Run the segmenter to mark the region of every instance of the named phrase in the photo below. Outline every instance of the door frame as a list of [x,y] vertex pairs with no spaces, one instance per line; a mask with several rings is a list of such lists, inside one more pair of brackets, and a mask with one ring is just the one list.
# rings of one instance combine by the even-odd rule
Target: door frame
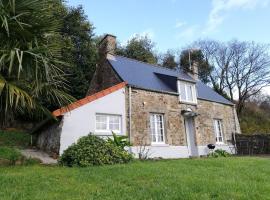
[[[189,156],[192,157],[197,157],[199,156],[197,144],[196,146],[196,135],[195,122],[194,117],[184,117],[184,122],[186,138],[187,147]],[[191,133],[191,129],[193,130]]]

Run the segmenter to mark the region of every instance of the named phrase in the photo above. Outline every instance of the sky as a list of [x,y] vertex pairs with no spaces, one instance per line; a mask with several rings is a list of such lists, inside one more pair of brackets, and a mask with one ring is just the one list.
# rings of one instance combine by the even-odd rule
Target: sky
[[[74,6],[82,5],[90,22],[94,24],[96,35],[101,35],[105,33],[109,33],[115,35],[120,43],[124,44],[136,34],[147,35],[154,41],[158,52],[165,52],[169,49],[181,49],[192,42],[198,39],[214,39],[222,41],[228,41],[234,39],[264,43],[270,43],[270,0],[67,0],[67,5]],[[270,93],[270,87],[267,91]]]

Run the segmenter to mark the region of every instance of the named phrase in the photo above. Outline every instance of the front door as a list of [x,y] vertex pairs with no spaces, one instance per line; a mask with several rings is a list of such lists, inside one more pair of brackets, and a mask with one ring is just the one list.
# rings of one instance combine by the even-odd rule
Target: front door
[[189,118],[185,118],[185,126],[187,142],[189,154],[190,157],[197,157],[198,155],[198,149],[195,143],[195,132],[194,121],[193,117],[187,117]]

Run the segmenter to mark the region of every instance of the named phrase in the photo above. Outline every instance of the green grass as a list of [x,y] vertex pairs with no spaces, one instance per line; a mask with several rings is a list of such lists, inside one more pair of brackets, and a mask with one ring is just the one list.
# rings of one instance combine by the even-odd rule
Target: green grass
[[0,146],[0,158],[6,159],[9,160],[15,160],[19,159],[19,158],[21,155],[21,153],[16,149],[8,147],[4,147]]
[[31,138],[30,134],[25,133],[21,132],[9,131],[1,131],[0,129],[0,146],[6,146],[13,147],[24,148],[29,146],[30,144]]
[[26,199],[59,200],[66,199],[70,200],[109,199],[169,199],[222,199],[226,200],[231,199],[270,199],[270,181],[269,177],[270,171],[270,159],[266,158],[244,158],[230,157],[232,158],[204,159],[190,159],[154,161],[141,162],[137,161],[129,164],[109,166],[82,168],[72,168],[40,166],[6,167],[0,167],[0,194],[1,200],[22,200]]
[[29,165],[33,163],[37,163],[37,161],[32,159],[28,159],[24,158],[19,149],[27,148],[30,144],[31,138],[30,134],[24,133],[25,132],[7,131],[1,131],[0,129],[0,166],[13,165],[18,164],[23,165],[21,164]]

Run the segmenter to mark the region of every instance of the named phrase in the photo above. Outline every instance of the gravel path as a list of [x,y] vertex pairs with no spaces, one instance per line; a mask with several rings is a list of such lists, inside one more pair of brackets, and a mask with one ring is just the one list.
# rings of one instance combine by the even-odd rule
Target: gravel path
[[46,153],[39,150],[33,149],[23,149],[25,150],[21,150],[21,152],[25,157],[30,158],[36,158],[42,161],[43,164],[57,164],[57,160],[52,158]]

